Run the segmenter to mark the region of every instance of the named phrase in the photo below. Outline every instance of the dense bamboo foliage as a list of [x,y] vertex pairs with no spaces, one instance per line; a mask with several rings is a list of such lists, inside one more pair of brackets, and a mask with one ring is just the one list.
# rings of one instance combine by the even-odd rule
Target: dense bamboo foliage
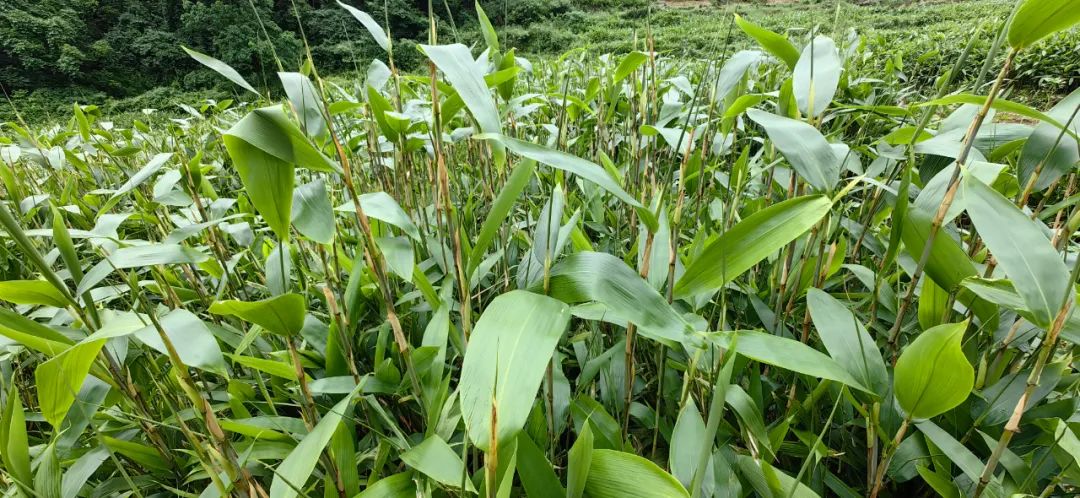
[[[484,48],[430,41],[419,46],[427,71],[397,71],[398,46],[375,17],[342,4],[383,52],[358,80],[327,81],[312,63],[279,74],[283,95],[261,94],[240,72],[208,54],[187,54],[236,85],[238,99],[191,103],[183,120],[148,117],[128,128],[115,125],[94,106],[75,104],[66,127],[6,123],[0,151],[0,381],[0,479],[8,496],[75,497],[119,496],[376,497],[451,496],[683,497],[1073,496],[1080,490],[1079,381],[1072,354],[1080,338],[1080,316],[1073,312],[1078,274],[1080,89],[1046,110],[1008,99],[1013,62],[1045,38],[1080,22],[1077,0],[1025,0],[1008,16],[972,29],[967,47],[932,87],[908,87],[895,75],[872,72],[886,55],[869,50],[857,31],[828,26],[790,37],[733,14],[726,34],[757,45],[693,61],[660,56],[648,31],[634,41],[638,51],[596,58],[578,49],[555,59],[524,59],[502,41],[478,5]],[[995,40],[984,60],[969,56],[977,39]],[[952,77],[975,69],[974,82]]]

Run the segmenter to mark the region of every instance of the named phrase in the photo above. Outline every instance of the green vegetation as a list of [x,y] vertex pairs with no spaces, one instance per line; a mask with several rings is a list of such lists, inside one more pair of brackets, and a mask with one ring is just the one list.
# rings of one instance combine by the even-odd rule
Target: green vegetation
[[[229,50],[180,49],[217,87],[207,94],[175,87],[142,96],[139,104],[166,110],[112,119],[120,104],[75,103],[58,122],[5,122],[0,145],[0,479],[5,496],[83,498],[103,496],[374,497],[942,497],[1075,496],[1080,492],[1080,380],[1074,360],[1080,329],[1075,307],[1080,273],[1080,94],[1052,48],[1077,36],[1078,0],[1027,0],[954,25],[931,54],[907,59],[938,34],[892,37],[888,24],[864,37],[858,29],[887,12],[816,4],[784,30],[751,6],[730,17],[711,11],[657,11],[644,31],[603,19],[642,19],[648,4],[505,2],[505,11],[564,8],[553,21],[596,23],[577,35],[599,42],[549,58],[516,51],[515,40],[529,34],[476,6],[449,19],[422,17],[413,43],[362,9],[321,5],[310,12],[340,20],[370,52],[337,75],[314,49],[288,52],[290,30],[227,34]],[[177,8],[209,36],[247,25],[229,2],[184,2]],[[231,64],[249,34],[251,56],[267,35],[283,45],[242,64]],[[103,25],[90,23],[59,40],[99,40]],[[698,21],[700,46],[682,42],[681,29]],[[26,77],[76,78],[60,65]],[[924,7],[961,15],[951,4]],[[914,15],[897,6],[891,20]],[[107,64],[88,55],[78,65]]]

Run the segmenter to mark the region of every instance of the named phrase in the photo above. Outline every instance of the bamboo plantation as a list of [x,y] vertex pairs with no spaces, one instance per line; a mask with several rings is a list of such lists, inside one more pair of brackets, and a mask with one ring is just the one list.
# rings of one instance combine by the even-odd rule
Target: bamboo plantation
[[[471,47],[434,38],[421,47],[427,70],[398,71],[392,34],[366,12],[342,4],[386,53],[351,79],[322,78],[310,62],[280,69],[280,90],[262,91],[212,54],[187,53],[237,86],[234,100],[191,102],[183,119],[148,114],[128,127],[113,123],[93,105],[75,104],[66,126],[4,123],[0,149],[0,386],[0,483],[10,497],[594,497],[942,497],[1073,496],[1080,492],[1080,380],[1072,352],[1080,341],[1076,282],[1080,272],[1079,89],[1044,110],[1010,99],[1012,61],[1047,36],[1080,22],[1077,0],[1025,0],[1006,18],[971,27],[970,40],[994,40],[986,60],[961,55],[930,88],[909,87],[897,73],[875,70],[889,54],[870,52],[857,31],[823,26],[811,33],[776,33],[731,12],[729,37],[744,44],[698,62],[667,58],[642,31],[635,52],[597,56],[584,49],[527,61],[505,45],[478,4],[483,41]],[[971,67],[982,68],[975,82],[952,77]]]

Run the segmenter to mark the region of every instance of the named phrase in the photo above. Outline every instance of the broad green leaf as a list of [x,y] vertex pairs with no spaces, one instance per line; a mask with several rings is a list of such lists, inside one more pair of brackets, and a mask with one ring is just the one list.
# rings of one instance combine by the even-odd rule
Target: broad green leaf
[[93,289],[114,271],[132,268],[142,268],[147,266],[171,264],[197,264],[209,260],[209,256],[202,251],[170,243],[127,247],[118,249],[89,269],[79,283],[76,291],[76,295],[84,295]]
[[[390,195],[385,192],[370,192],[359,196],[361,207],[367,216],[384,222],[399,228],[414,240],[420,240],[420,232],[410,217]],[[339,211],[355,213],[355,204],[350,200],[335,209]]]
[[339,0],[338,5],[345,9],[365,27],[379,46],[385,51],[390,52],[390,42],[389,38],[381,26],[367,13],[344,3]]
[[17,481],[28,488],[32,485],[31,461],[23,407],[19,395],[8,390],[0,422],[0,460],[4,465],[5,471]]
[[[948,227],[943,226],[934,240],[924,271],[938,286],[947,291],[957,291],[957,300],[972,309],[983,325],[996,324],[997,318],[997,307],[959,288],[964,279],[978,275],[977,270],[965,251],[946,231]],[[918,261],[922,256],[930,231],[935,212],[921,207],[918,198],[916,204],[909,207],[903,220],[901,235],[905,249],[914,261]]]
[[259,301],[249,302],[234,300],[219,301],[212,304],[209,309],[210,313],[236,316],[244,320],[258,325],[271,332],[286,336],[292,336],[298,334],[304,325],[304,318],[307,310],[304,295],[289,293]]
[[826,36],[815,36],[814,40],[804,48],[793,71],[792,89],[800,111],[804,116],[816,117],[822,114],[830,104],[836,92],[842,68],[842,62],[834,41]]
[[[194,314],[184,309],[176,309],[160,317],[159,322],[177,354],[185,365],[212,372],[222,376],[227,376],[227,371],[222,353],[216,339],[205,323]],[[168,354],[168,349],[162,340],[158,331],[152,324],[137,330],[133,333],[139,340],[163,354]]]
[[[1027,381],[1031,373],[1031,368],[1014,372],[1007,372],[994,384],[982,388],[980,396],[986,403],[974,400],[972,413],[981,413],[983,418],[980,426],[989,427],[1004,425],[1008,421],[1027,388]],[[1039,377],[1039,384],[1026,396],[1024,408],[1025,412],[1038,406],[1040,402],[1053,392],[1061,378],[1068,368],[1068,360],[1052,362],[1045,366]]]
[[827,192],[832,190],[839,180],[841,159],[818,130],[807,123],[756,109],[748,109],[746,114],[749,118],[763,127],[772,142],[804,180],[818,191]]
[[0,308],[0,335],[5,337],[22,345],[51,357],[59,354],[72,345],[73,341],[62,334],[51,328],[5,308]]
[[308,77],[300,73],[292,72],[279,72],[278,76],[281,81],[290,105],[303,125],[303,129],[310,138],[322,135],[326,130],[326,124],[323,117],[322,101],[318,92]]
[[527,159],[518,163],[513,169],[493,203],[473,243],[473,248],[469,255],[467,266],[470,275],[476,270],[488,248],[494,240],[518,198],[529,183],[535,170],[535,161]]
[[481,26],[481,31],[485,41],[492,53],[498,53],[499,49],[499,41],[495,29],[478,0],[474,4],[478,19]]
[[876,343],[856,317],[845,305],[822,290],[811,287],[807,294],[807,302],[816,330],[830,356],[855,378],[880,397],[884,397],[888,389],[888,375],[884,361]]
[[725,393],[725,403],[731,407],[737,416],[739,422],[745,432],[745,434],[766,458],[771,458],[775,456],[764,422],[762,411],[751,396],[739,384],[730,384]]
[[[450,446],[437,435],[431,435],[418,445],[401,454],[401,460],[407,465],[434,480],[444,485],[456,488],[460,488],[465,469],[459,453],[455,452]],[[472,481],[465,479],[467,490],[474,491]]]
[[715,97],[718,99],[723,99],[727,97],[742,80],[744,75],[752,68],[756,66],[764,57],[762,52],[755,50],[741,50],[732,55],[724,64],[717,77],[715,88]]
[[735,347],[739,354],[751,359],[798,373],[814,377],[833,380],[862,391],[872,392],[838,363],[826,355],[798,341],[758,331],[743,330],[731,333],[732,337],[720,336],[721,346],[730,345],[727,341],[737,341]]
[[[459,385],[462,412],[469,437],[476,446],[486,451],[494,444],[500,444],[515,436],[525,424],[548,365],[558,342],[569,322],[570,314],[568,306],[552,298],[519,290],[501,295],[493,299],[474,326],[463,361]],[[491,428],[493,410],[497,413],[496,428]],[[498,441],[490,441],[493,434]]]
[[64,471],[61,496],[64,498],[76,498],[81,490],[88,484],[90,478],[97,470],[109,457],[109,449],[103,445],[98,445],[81,456]]
[[411,282],[413,275],[415,262],[413,245],[409,238],[404,236],[398,236],[396,237],[377,237],[375,241],[383,255],[391,271],[402,278],[405,282]]
[[64,308],[68,303],[64,295],[51,284],[43,280],[8,280],[0,282],[0,300],[23,305],[43,305]]
[[389,113],[393,112],[394,108],[391,102],[377,90],[371,86],[367,86],[367,98],[372,114],[382,133],[390,142],[398,143],[400,139],[400,134],[398,128],[391,123],[387,116]]
[[141,268],[156,265],[181,264],[197,264],[208,260],[209,256],[202,251],[176,244],[150,244],[145,245],[126,247],[118,249],[111,254],[107,258],[111,264],[110,267],[119,270],[134,268]]
[[755,105],[757,105],[766,100],[769,96],[762,94],[747,94],[739,96],[725,111],[724,116],[725,120],[729,120],[733,119]]
[[[1042,191],[1066,174],[1080,161],[1080,141],[1073,136],[1067,135],[1050,123],[1038,123],[1035,129],[1025,142],[1021,151],[1017,167],[1017,176],[1022,188],[1026,186],[1036,170],[1039,170],[1038,178],[1032,187],[1034,192]],[[1080,87],[1053,106],[1047,115],[1062,122],[1076,134],[1080,134],[1080,118],[1071,115],[1080,103]]]
[[502,133],[502,126],[498,111],[487,85],[468,48],[460,43],[451,45],[420,45],[421,49],[444,74],[446,78],[461,97],[484,133]]
[[735,21],[739,28],[754,39],[767,51],[787,64],[789,68],[794,69],[800,57],[800,53],[790,42],[785,36],[779,34],[745,20],[737,14],[735,14]]
[[708,245],[702,253],[693,260],[682,277],[675,284],[674,296],[680,299],[715,291],[803,234],[816,224],[830,211],[831,203],[827,197],[816,195],[799,197],[778,203],[748,216]]
[[84,141],[90,141],[91,139],[89,121],[81,106],[76,102],[73,106],[73,112],[79,131],[80,136],[82,137]]
[[952,480],[950,476],[943,475],[932,471],[924,465],[916,464],[916,468],[918,473],[934,490],[940,496],[944,498],[962,498],[960,491]]
[[245,188],[245,192],[266,223],[281,240],[288,240],[292,206],[293,188],[295,180],[295,169],[293,164],[266,153],[246,141],[226,135],[224,142],[235,167]]
[[961,350],[961,342],[968,323],[964,322],[941,325],[922,332],[903,352],[897,361],[894,370],[894,395],[901,408],[911,417],[917,419],[928,419],[951,410],[966,400],[974,384],[974,370]]
[[341,422],[343,418],[350,415],[352,402],[360,387],[360,385],[326,412],[315,426],[274,470],[274,474],[269,493],[270,498],[294,498],[298,496],[298,489],[303,489],[311,476],[320,456]]
[[35,380],[39,403],[42,415],[55,429],[59,429],[86,377],[94,361],[104,344],[104,339],[75,345],[47,361],[38,365],[35,371]]
[[528,435],[524,432],[518,434],[517,443],[517,472],[523,487],[528,496],[543,496],[558,497],[565,496],[566,491],[561,485],[552,465]]
[[1027,310],[1026,304],[1020,296],[1011,282],[1003,279],[986,279],[978,277],[971,277],[964,280],[962,284],[965,288],[972,290],[975,294],[986,300],[1015,311],[1025,312],[1030,314],[1030,310]]
[[1062,450],[1075,463],[1080,463],[1080,439],[1071,427],[1067,423],[1060,419],[1040,421],[1048,433],[1052,433],[1056,446]]
[[950,302],[951,304],[950,294],[935,283],[932,278],[922,279],[920,293],[918,299],[918,321],[921,328],[925,330],[937,325],[944,323],[945,314]]
[[634,51],[624,56],[616,68],[613,79],[613,83],[618,83],[635,71],[648,60],[648,56],[640,51]]
[[294,381],[298,380],[297,373],[294,365],[290,362],[271,360],[272,359],[257,358],[235,354],[228,354],[229,358],[235,362],[247,367],[284,379]]
[[334,213],[330,203],[323,179],[319,178],[312,182],[296,187],[293,192],[291,212],[291,220],[294,227],[303,235],[312,240],[321,244],[328,244],[332,242],[335,232],[335,224]]
[[[1065,126],[1053,117],[1024,104],[1001,98],[995,98],[991,103],[991,108],[999,111],[1012,113],[1050,124],[1059,130],[1064,130],[1075,139],[1080,139],[1076,136],[1076,132]],[[918,104],[920,106],[945,106],[960,103],[981,106],[985,104],[987,96],[976,95],[965,93],[960,93]]]
[[217,59],[202,53],[193,50],[183,46],[180,47],[191,57],[201,64],[211,69],[225,77],[232,82],[258,95],[260,93],[252,86],[233,68],[227,64]]
[[597,449],[593,451],[591,462],[585,489],[588,495],[595,498],[621,498],[629,496],[641,498],[664,498],[685,497],[689,498],[689,494],[676,479],[649,460],[633,454],[612,450]]
[[[245,167],[257,167],[263,163],[274,163],[270,158],[255,158],[259,155],[266,155],[292,166],[323,172],[341,172],[341,168],[316,148],[289,117],[282,105],[274,105],[253,110],[224,133],[223,140],[235,163],[247,163]],[[240,152],[240,156],[233,152],[233,148]],[[286,197],[283,201],[288,201],[292,197]]]
[[940,427],[928,420],[924,420],[914,423],[920,432],[949,458],[952,462],[956,464],[965,475],[973,481],[977,482],[985,465],[974,453]]
[[[1002,306],[1015,312],[1033,324],[1037,321],[1032,311],[1028,309],[1026,304],[1009,280],[999,279],[985,279],[973,277],[965,280],[962,285],[986,301]],[[1069,314],[1061,331],[1061,337],[1074,343],[1080,342],[1080,314],[1074,313]]]
[[738,455],[736,460],[740,473],[760,496],[788,497],[795,498],[819,498],[819,495],[808,486],[774,467],[764,460],[758,460],[746,455]]
[[[717,479],[717,467],[715,463],[726,465],[721,452],[720,461],[714,463],[715,458],[710,458],[713,452],[715,438],[723,417],[724,408],[727,403],[727,392],[731,384],[732,372],[738,355],[727,355],[727,359],[716,378],[713,387],[712,398],[709,405],[708,416],[702,437],[703,444],[698,444],[699,452],[696,458],[696,466],[693,470],[690,489],[697,491],[706,491],[704,484],[707,478],[720,483],[722,487],[724,483],[723,477]],[[719,472],[722,476],[724,471]]]
[[136,188],[149,179],[163,167],[174,154],[170,152],[165,153],[158,153],[142,168],[128,179],[121,187],[114,192],[105,206],[101,211],[104,212],[111,208],[120,197]]
[[566,473],[567,488],[566,493],[566,498],[582,498],[586,486],[594,449],[594,438],[588,418],[582,425],[582,429],[569,451]]
[[50,443],[45,449],[39,459],[34,479],[34,490],[37,496],[44,498],[60,498],[62,483],[62,474],[60,462],[57,456],[55,443]]
[[1026,48],[1045,37],[1056,32],[1065,30],[1080,22],[1080,5],[1074,0],[1026,0],[1015,13],[1008,29],[1008,39],[1011,46],[1016,49]]
[[[508,101],[513,98],[514,87],[517,81],[517,75],[521,68],[517,64],[517,58],[515,49],[511,48],[507,53],[503,54],[498,66],[498,71],[485,76],[485,82],[489,85],[495,82],[495,87],[502,98]],[[507,75],[503,81],[494,82],[495,79],[503,79],[504,75]]]
[[266,286],[271,295],[275,297],[287,293],[291,284],[293,273],[293,267],[290,246],[288,242],[279,241],[270,252],[267,256],[264,265]]
[[652,229],[656,229],[656,221],[651,212],[629,194],[600,166],[592,162],[570,154],[552,149],[544,146],[506,136],[486,133],[475,137],[475,138],[492,140],[501,143],[518,155],[579,176],[594,183],[620,200],[637,209],[644,222]]
[[[691,401],[686,403],[680,412],[672,432],[668,461],[672,474],[685,488],[690,489],[692,484],[695,470],[702,464],[698,460],[702,454],[711,455],[712,441],[705,438],[706,428],[705,423],[695,403]],[[714,476],[708,470],[712,469],[711,462],[705,462],[705,467],[708,474],[703,481],[702,492],[704,496],[712,496],[715,483]],[[703,450],[702,446],[708,447]]]
[[53,241],[73,281],[78,285],[83,277],[82,265],[77,253],[71,234],[59,209],[54,205],[50,206],[52,213],[52,227]]
[[391,475],[381,479],[368,487],[362,492],[354,498],[415,498],[417,495],[417,491],[413,476],[411,471]]
[[125,440],[109,436],[101,435],[101,440],[108,449],[123,456],[128,458],[149,470],[167,471],[170,470],[170,465],[161,455],[158,451],[148,445],[133,441]]
[[1037,325],[1048,329],[1073,291],[1069,280],[1069,270],[1044,234],[1044,228],[1021,211],[1011,202],[982,182],[966,175],[961,184],[962,194],[969,215],[983,240],[1033,314]]
[[690,326],[661,295],[621,260],[609,254],[594,252],[579,252],[564,258],[551,268],[548,281],[549,295],[567,303],[574,304],[592,301],[600,303],[614,316],[607,319],[621,320],[635,324],[642,335],[670,346],[684,342],[692,331]]

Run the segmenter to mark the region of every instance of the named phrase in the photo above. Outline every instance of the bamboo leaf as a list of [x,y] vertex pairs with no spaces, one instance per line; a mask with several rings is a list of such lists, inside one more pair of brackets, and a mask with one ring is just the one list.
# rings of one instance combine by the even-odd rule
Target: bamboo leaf
[[43,305],[63,308],[67,306],[68,302],[64,295],[48,282],[41,280],[9,280],[0,282],[0,300],[7,301],[15,304],[30,305]]
[[[500,445],[515,436],[525,423],[556,345],[566,328],[570,317],[568,306],[552,298],[523,291],[511,291],[494,299],[478,320],[472,332],[462,366],[460,390],[462,412],[469,437],[476,446],[486,451],[494,444]],[[493,413],[497,413],[496,428],[492,428]],[[497,437],[497,441],[490,441],[493,434]]]
[[535,161],[526,159],[518,163],[513,169],[492,205],[473,243],[473,247],[468,259],[468,272],[470,276],[475,270],[498,233],[518,198],[529,183],[535,170]]
[[258,301],[250,302],[234,300],[219,301],[212,304],[209,309],[210,313],[236,316],[244,320],[258,325],[274,333],[286,336],[292,336],[298,334],[304,325],[304,317],[306,313],[306,305],[304,297],[299,294],[289,293]]
[[[367,216],[390,224],[400,229],[414,240],[420,240],[420,232],[410,217],[390,195],[384,192],[371,192],[358,196],[362,208]],[[355,205],[351,201],[335,208],[339,211],[355,212]]]
[[501,120],[496,106],[482,74],[478,71],[468,47],[461,44],[452,45],[420,45],[421,49],[444,74],[449,82],[461,97],[483,132],[488,133],[502,133]]
[[339,0],[338,5],[345,9],[365,27],[379,46],[385,51],[390,52],[390,42],[389,38],[381,26],[367,13],[344,3]]
[[637,209],[638,214],[650,229],[656,229],[657,223],[652,213],[639,202],[631,196],[599,165],[579,157],[536,144],[501,135],[485,133],[474,138],[491,140],[501,143],[513,152],[521,156],[579,176],[594,183],[620,200]]
[[1033,191],[1043,191],[1068,172],[1080,159],[1080,142],[1074,134],[1080,134],[1080,120],[1071,114],[1080,104],[1080,87],[1060,101],[1046,114],[1062,122],[1072,130],[1074,135],[1066,135],[1051,123],[1041,122],[1024,143],[1017,167],[1017,176],[1022,187],[1027,185],[1036,171],[1040,171],[1033,187]]
[[715,291],[803,234],[816,224],[829,212],[831,204],[825,196],[804,196],[781,202],[750,215],[709,244],[699,256],[693,260],[682,277],[675,284],[674,297],[684,298]]
[[968,322],[941,325],[922,332],[902,353],[894,368],[894,394],[899,405],[911,417],[918,419],[928,419],[951,410],[966,400],[971,391],[974,381],[974,371],[961,349],[961,343]]
[[586,487],[587,495],[597,498],[611,498],[631,496],[642,498],[659,498],[690,497],[685,489],[677,480],[650,461],[639,456],[614,450],[597,449],[593,451]]
[[334,213],[329,200],[324,181],[320,178],[312,182],[297,187],[293,192],[291,212],[291,222],[298,232],[310,239],[321,244],[331,244],[335,231],[335,224]]
[[806,182],[819,191],[826,192],[831,191],[839,180],[841,159],[817,129],[807,123],[755,109],[748,109],[746,114],[749,118],[763,127],[771,140],[792,166]]
[[1008,39],[1011,46],[1017,49],[1028,47],[1045,37],[1056,32],[1065,30],[1080,22],[1080,9],[1075,0],[1026,0],[1017,11],[1013,17],[1008,29]]
[[[1080,140],[1075,131],[1061,123],[1053,117],[1024,104],[1001,98],[995,98],[991,103],[991,108],[1000,111],[1013,113],[1049,124],[1059,130],[1063,130],[1075,139]],[[944,106],[960,103],[981,106],[985,104],[987,96],[976,95],[964,93],[947,96],[919,104],[919,106]]]
[[793,74],[792,87],[800,112],[805,116],[814,117],[820,116],[830,104],[836,92],[842,68],[842,61],[833,39],[818,35],[803,50],[794,68]]
[[1073,292],[1069,280],[1069,270],[1044,234],[1043,227],[1023,213],[1011,202],[985,184],[965,174],[961,187],[967,211],[987,246],[1010,279],[1036,319],[1036,324],[1048,329],[1067,299]]
[[634,51],[623,57],[616,69],[613,78],[613,83],[617,84],[639,68],[648,60],[648,56],[640,51]]
[[753,38],[767,51],[787,64],[789,68],[794,68],[798,62],[800,55],[799,51],[794,47],[786,37],[762,27],[754,24],[735,14],[735,22],[742,31]]
[[813,377],[833,380],[862,391],[869,393],[873,392],[850,374],[838,363],[824,354],[798,341],[757,331],[744,330],[730,333],[733,337],[720,336],[721,346],[736,340],[736,351],[741,355],[754,360]]
[[318,423],[300,442],[277,467],[274,472],[269,494],[270,498],[296,498],[299,494],[297,490],[303,488],[310,477],[324,449],[337,429],[343,418],[349,416],[353,399],[362,387],[360,385],[326,412]]
[[201,64],[211,69],[225,77],[233,83],[254,93],[259,96],[259,92],[253,87],[233,68],[227,64],[215,58],[188,48],[181,45],[182,49],[191,57]]
[[[422,442],[401,455],[401,460],[411,467],[438,482],[449,487],[460,488],[465,468],[460,456],[444,441],[437,434],[428,437]],[[468,491],[476,492],[471,481],[465,480]]]
[[564,302],[572,304],[592,301],[600,303],[615,317],[636,324],[642,335],[671,346],[684,342],[692,331],[690,326],[661,295],[621,260],[609,254],[593,252],[580,252],[568,256],[551,268],[548,281],[549,295]]
[[35,370],[35,379],[39,403],[43,418],[58,430],[91,368],[93,362],[106,341],[99,340],[75,345],[40,365]]
[[541,496],[560,497],[566,495],[566,491],[561,485],[552,465],[528,435],[523,432],[518,435],[517,442],[517,471],[524,489],[528,496]]
[[[184,309],[176,309],[162,316],[158,321],[181,360],[185,365],[215,373],[224,377],[228,377],[225,361],[216,339],[205,323],[194,314]],[[159,352],[168,355],[169,351],[160,336],[159,332],[152,324],[134,331],[135,336],[141,341]]]
[[807,303],[817,332],[830,356],[857,380],[881,398],[885,396],[888,389],[888,375],[885,364],[876,343],[852,312],[839,301],[822,290],[811,288],[807,294]]
[[28,489],[32,484],[31,461],[29,453],[29,446],[26,428],[24,411],[19,396],[14,393],[8,392],[0,421],[0,443],[2,447],[0,453],[0,459],[3,463],[6,471],[18,482]]

